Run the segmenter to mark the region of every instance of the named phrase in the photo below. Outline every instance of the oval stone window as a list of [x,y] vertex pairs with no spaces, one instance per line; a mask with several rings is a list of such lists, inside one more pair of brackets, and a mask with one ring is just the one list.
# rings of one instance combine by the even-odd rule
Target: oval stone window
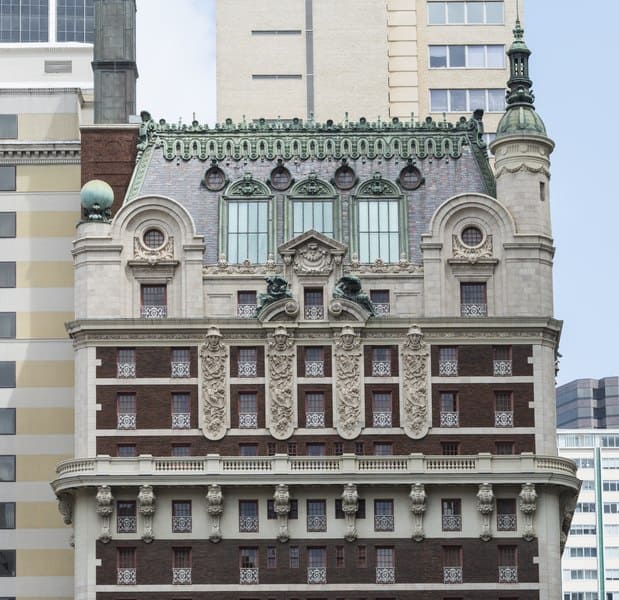
[[334,180],[337,187],[344,190],[348,190],[352,188],[355,184],[356,179],[355,174],[352,168],[346,165],[343,165],[338,168],[335,173]]
[[226,178],[224,173],[219,167],[215,166],[208,169],[204,177],[204,183],[207,188],[212,191],[218,191],[222,190],[226,183]]
[[270,182],[272,187],[278,191],[282,191],[286,190],[290,186],[292,179],[291,173],[289,171],[286,167],[280,165],[273,169],[270,176]]
[[421,184],[423,180],[420,170],[416,167],[409,165],[403,169],[400,173],[399,178],[399,182],[402,188],[408,190],[413,190],[418,188]]
[[471,247],[475,247],[481,244],[483,239],[483,235],[480,229],[473,226],[469,226],[464,229],[461,233],[461,239],[464,245]]
[[153,228],[146,230],[143,236],[143,242],[146,247],[152,249],[160,248],[164,244],[165,238],[164,234],[160,230]]

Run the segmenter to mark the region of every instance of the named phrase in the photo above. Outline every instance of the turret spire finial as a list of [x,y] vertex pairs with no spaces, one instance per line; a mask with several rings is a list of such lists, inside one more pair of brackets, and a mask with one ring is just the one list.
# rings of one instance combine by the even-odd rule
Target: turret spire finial
[[532,82],[529,76],[529,57],[531,53],[524,40],[524,31],[521,25],[519,13],[519,5],[517,0],[516,7],[516,19],[515,26],[513,30],[514,40],[507,53],[510,61],[510,78],[508,82],[509,89],[506,99],[508,106],[519,105],[533,105],[534,100],[534,96],[532,92]]

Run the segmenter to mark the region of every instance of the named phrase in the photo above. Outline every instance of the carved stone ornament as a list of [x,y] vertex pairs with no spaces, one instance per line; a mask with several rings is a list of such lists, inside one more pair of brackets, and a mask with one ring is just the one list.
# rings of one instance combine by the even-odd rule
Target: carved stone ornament
[[207,275],[234,274],[253,274],[272,275],[282,271],[281,266],[276,264],[273,254],[269,253],[265,264],[254,264],[246,258],[241,264],[229,264],[227,259],[225,253],[220,253],[216,264],[210,266],[204,267],[203,272]]
[[97,487],[96,500],[96,512],[99,516],[101,521],[101,531],[98,539],[103,543],[108,543],[111,539],[110,521],[113,510],[113,496],[110,486],[105,485]]
[[214,543],[218,543],[222,539],[221,528],[221,516],[223,513],[223,494],[220,485],[216,484],[209,485],[206,498],[207,502],[207,511],[210,517],[211,523],[211,532],[209,536],[209,540]]
[[343,439],[355,439],[361,432],[362,427],[361,410],[361,341],[352,328],[347,326],[343,328],[341,334],[335,339],[336,394],[337,432]]
[[536,536],[533,524],[533,517],[537,507],[537,493],[535,489],[535,485],[531,483],[525,483],[522,486],[519,496],[520,506],[519,504],[520,510],[523,514],[525,523],[523,537],[527,541],[532,541]]
[[283,543],[287,542],[289,538],[288,523],[289,514],[291,509],[290,500],[290,495],[288,487],[286,484],[278,484],[275,488],[273,497],[274,505],[274,509],[278,522],[278,533],[277,540]]
[[[315,242],[309,242],[297,250],[293,260],[293,268],[296,273],[305,275],[310,274],[327,275],[332,272],[334,265],[334,257],[328,249]],[[341,261],[341,256],[336,256],[335,259]]]
[[408,332],[406,341],[403,345],[401,354],[403,369],[402,385],[403,389],[403,427],[406,434],[413,439],[418,439],[427,435],[429,428],[430,409],[429,380],[429,353],[421,331],[417,326],[412,326]]
[[472,247],[464,244],[458,235],[452,235],[453,257],[455,259],[465,260],[471,264],[474,264],[481,259],[493,259],[493,248],[492,235],[487,235],[481,244]]
[[64,525],[71,525],[72,523],[73,516],[74,498],[73,494],[67,493],[61,493],[58,497],[58,509],[63,518]]
[[279,300],[287,298],[292,298],[292,294],[289,289],[289,285],[286,279],[279,275],[265,277],[267,284],[267,292],[258,294],[258,314],[267,306]]
[[155,504],[156,500],[152,486],[148,485],[142,485],[139,490],[138,499],[139,512],[142,518],[142,540],[146,543],[152,542],[154,538],[153,525],[153,519],[156,508]]
[[150,248],[145,245],[141,237],[135,235],[134,240],[134,260],[141,261],[145,261],[151,264],[155,264],[161,261],[170,261],[174,260],[174,237],[169,236],[163,245],[158,248]]
[[480,535],[480,539],[484,541],[488,541],[492,539],[491,525],[490,524],[491,516],[494,510],[494,497],[492,485],[487,483],[481,483],[479,487],[477,495],[477,509],[481,515],[482,525]]
[[398,263],[386,263],[380,258],[376,258],[374,262],[370,264],[362,264],[359,259],[358,254],[353,253],[351,257],[350,264],[344,271],[359,273],[387,273],[394,274],[403,273],[401,274],[423,273],[423,266],[414,264],[410,262],[405,253],[401,254]]
[[291,334],[283,327],[278,327],[273,333],[268,335],[268,349],[267,353],[269,378],[268,387],[268,408],[267,412],[270,432],[273,437],[281,440],[289,438],[294,432],[295,425],[294,420],[294,372],[295,356]]
[[206,342],[200,347],[201,371],[202,409],[201,413],[203,434],[210,440],[219,440],[226,434],[227,389],[226,374],[228,353],[221,340],[221,335],[217,327],[210,327],[206,336]]
[[338,280],[335,286],[332,294],[334,299],[344,298],[358,304],[372,315],[375,315],[375,311],[374,306],[370,299],[369,295],[362,290],[361,280],[357,277],[353,275],[345,275]]
[[410,506],[410,510],[413,515],[414,521],[414,525],[412,539],[418,542],[425,540],[425,535],[423,525],[423,519],[426,508],[427,495],[423,484],[416,483],[411,486],[411,490],[409,494]]
[[356,485],[352,483],[346,483],[341,496],[342,504],[342,512],[344,513],[346,521],[346,529],[345,538],[348,542],[352,542],[357,539],[356,516],[358,509],[358,502],[359,498]]

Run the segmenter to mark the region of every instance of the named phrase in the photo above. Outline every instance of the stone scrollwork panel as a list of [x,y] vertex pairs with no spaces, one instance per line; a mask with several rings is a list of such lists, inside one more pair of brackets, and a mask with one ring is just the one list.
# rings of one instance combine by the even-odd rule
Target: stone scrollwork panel
[[268,338],[268,352],[267,350],[269,380],[268,385],[268,406],[267,415],[270,433],[274,438],[282,440],[288,438],[294,433],[295,425],[294,394],[294,376],[295,354],[291,334],[283,327],[278,327]]
[[96,500],[96,511],[100,518],[101,524],[101,531],[98,539],[103,543],[108,543],[111,539],[111,535],[110,522],[113,511],[113,500],[114,500],[110,486],[102,485],[97,488],[95,500]]
[[430,426],[431,410],[431,401],[429,381],[429,352],[421,331],[417,326],[413,326],[409,330],[401,352],[403,371],[402,386],[403,390],[402,415],[402,425],[406,434],[413,439],[419,439],[427,435]]
[[335,338],[336,396],[337,432],[343,439],[353,439],[360,435],[362,426],[361,387],[361,362],[362,356],[361,341],[352,328],[347,326],[343,328],[341,334]]
[[205,437],[211,440],[218,440],[224,437],[227,427],[227,408],[228,404],[227,381],[227,361],[228,353],[221,340],[222,336],[217,327],[210,327],[206,336],[206,342],[200,347],[201,377],[201,409],[200,413],[201,425]]

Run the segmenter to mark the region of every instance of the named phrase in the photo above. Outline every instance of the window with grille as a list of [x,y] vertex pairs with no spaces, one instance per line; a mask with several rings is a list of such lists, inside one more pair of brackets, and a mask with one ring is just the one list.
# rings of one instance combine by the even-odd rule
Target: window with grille
[[376,564],[377,568],[390,568],[394,567],[394,549],[391,547],[376,547]]
[[500,583],[516,583],[518,580],[517,553],[517,546],[498,546],[498,560],[499,568],[498,579]]
[[190,376],[190,352],[189,348],[172,348],[171,355],[171,376],[174,378],[186,378]]
[[486,283],[475,283],[463,282],[460,284],[461,302],[461,316],[466,317],[482,317],[487,316],[487,296]]
[[381,428],[388,428],[393,426],[392,403],[391,392],[373,392],[372,397],[373,422],[371,426]]
[[325,399],[324,392],[308,392],[305,397],[306,423],[306,427],[311,428],[325,428]]
[[253,347],[240,347],[238,350],[238,377],[257,377],[257,348]]
[[496,376],[508,376],[512,375],[512,350],[511,346],[495,346],[493,349],[493,374]]
[[440,405],[441,409],[440,414],[440,427],[459,427],[459,417],[458,394],[454,391],[444,391],[440,393]]
[[122,547],[117,549],[117,562],[119,568],[135,568],[136,562],[136,550],[137,549],[133,548]]
[[117,549],[117,583],[121,585],[134,585],[137,583],[136,562],[136,548],[121,547]]
[[241,318],[255,318],[257,309],[257,295],[255,291],[237,291],[237,316]]
[[458,376],[458,347],[450,347],[444,346],[439,348],[439,376]]
[[459,455],[459,442],[441,442],[442,454],[446,456],[453,455]]
[[117,429],[130,430],[136,429],[137,424],[136,401],[136,396],[132,393],[121,393],[117,395]]
[[392,499],[376,499],[374,502],[374,527],[375,531],[394,531],[394,507]]
[[324,318],[323,293],[323,288],[304,288],[304,309],[305,319],[310,320],[320,320]]
[[134,378],[136,375],[136,369],[135,348],[119,348],[117,351],[117,377],[122,378]]
[[308,547],[308,564],[310,568],[326,568],[326,548],[322,547]]
[[122,500],[118,500],[116,504],[117,524],[117,533],[135,533],[137,530],[137,512],[136,501]]
[[499,498],[496,500],[497,518],[497,531],[515,531],[517,527],[516,499],[511,499]]
[[324,366],[324,347],[306,347],[305,350],[304,373],[306,377],[323,377],[325,373]]
[[246,532],[258,532],[258,500],[239,500],[239,531]]
[[372,350],[372,364],[371,375],[377,377],[391,376],[391,348],[387,347],[374,347]]
[[390,311],[390,295],[388,290],[370,290],[370,298],[375,310],[376,316],[385,316],[389,315]]
[[294,569],[299,568],[300,564],[299,551],[299,546],[289,546],[289,568]]
[[142,308],[141,315],[144,318],[162,318],[167,316],[167,300],[166,285],[141,285]]
[[514,423],[513,414],[513,395],[511,391],[495,391],[495,427],[513,427]]
[[254,547],[240,547],[240,568],[246,568],[253,569],[258,568],[258,549]]
[[307,531],[327,531],[326,505],[326,500],[307,500]]
[[192,505],[190,500],[172,500],[172,533],[190,533],[192,530]]
[[174,568],[191,568],[191,548],[184,547],[180,548],[173,548],[173,564]]
[[191,404],[190,395],[187,393],[172,393],[172,429],[189,429],[191,426]]
[[239,428],[248,429],[254,429],[258,427],[257,418],[257,394],[254,392],[244,392],[239,394],[239,399],[238,403],[239,407]]
[[442,499],[441,503],[442,515],[442,531],[462,531],[462,524],[461,499]]

